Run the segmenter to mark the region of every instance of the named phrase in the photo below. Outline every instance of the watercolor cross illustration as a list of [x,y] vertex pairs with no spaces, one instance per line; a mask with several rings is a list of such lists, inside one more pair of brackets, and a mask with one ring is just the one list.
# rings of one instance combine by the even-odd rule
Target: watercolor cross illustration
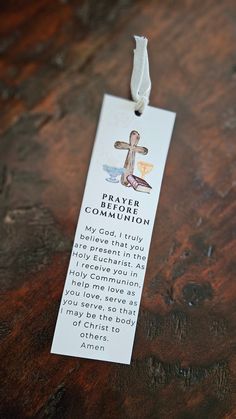
[[127,143],[123,141],[116,141],[114,145],[116,149],[124,150],[128,150],[128,151],[124,165],[124,171],[121,177],[121,183],[125,186],[130,186],[129,181],[128,183],[127,177],[128,175],[133,174],[135,162],[135,154],[138,153],[145,155],[148,153],[148,149],[146,147],[142,147],[137,145],[140,139],[140,135],[137,131],[133,130],[130,134],[129,139],[129,143]]

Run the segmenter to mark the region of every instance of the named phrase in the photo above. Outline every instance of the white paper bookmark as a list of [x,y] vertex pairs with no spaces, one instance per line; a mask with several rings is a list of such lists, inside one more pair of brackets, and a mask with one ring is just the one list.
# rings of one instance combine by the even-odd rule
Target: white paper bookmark
[[[141,89],[145,96],[138,96],[135,102],[105,94],[103,103],[78,223],[64,289],[60,306],[51,352],[57,354],[68,355],[127,364],[130,364],[140,302],[152,233],[166,159],[175,118],[175,113],[152,107],[147,105],[150,91],[146,94],[147,78]],[[146,111],[140,116],[136,116],[137,102],[140,111]]]
[[134,102],[111,96],[105,94],[82,205],[55,331],[52,348],[53,353],[83,357],[127,364],[130,362],[142,289],[155,216],[167,154],[175,118],[175,113],[148,106],[141,117],[134,115]]

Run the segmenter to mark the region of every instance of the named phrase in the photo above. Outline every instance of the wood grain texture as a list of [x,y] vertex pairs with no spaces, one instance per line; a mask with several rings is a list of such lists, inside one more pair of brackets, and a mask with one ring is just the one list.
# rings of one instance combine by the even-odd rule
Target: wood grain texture
[[[0,305],[1,371],[1,418],[102,419],[230,419],[236,418],[235,387],[235,249],[235,132],[236,128],[235,87],[236,82],[235,39],[236,8],[234,1],[155,0],[77,1],[62,0],[18,1],[8,0],[0,5],[0,106],[1,110],[0,175],[0,272],[3,295]],[[132,62],[133,34],[145,34],[149,39],[152,86],[151,105],[177,111],[177,120],[164,178],[143,293],[131,367],[113,364],[53,355],[49,353],[84,187],[102,99],[105,92],[128,98]]]

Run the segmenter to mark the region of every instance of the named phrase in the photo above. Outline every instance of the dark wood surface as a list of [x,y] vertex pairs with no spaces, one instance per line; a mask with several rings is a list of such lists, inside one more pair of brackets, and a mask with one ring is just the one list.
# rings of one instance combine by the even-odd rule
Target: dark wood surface
[[[236,9],[234,0],[175,0],[59,1],[55,0],[21,1],[1,1],[0,11],[0,105],[1,109],[0,176],[0,272],[3,297],[0,304],[1,370],[1,418],[108,419],[231,419],[236,418],[235,391],[235,230],[235,139],[236,121],[235,98],[236,70],[235,43]],[[148,36],[152,84],[151,105],[177,111],[177,119],[164,178],[142,298],[131,366],[53,355],[49,353],[84,187],[102,99],[105,92],[128,98],[134,46],[133,33]]]

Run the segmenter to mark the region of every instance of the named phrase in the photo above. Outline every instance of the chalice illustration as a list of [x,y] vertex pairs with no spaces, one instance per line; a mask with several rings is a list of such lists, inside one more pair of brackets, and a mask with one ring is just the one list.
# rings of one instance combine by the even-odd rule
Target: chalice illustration
[[121,176],[123,174],[124,170],[123,168],[119,168],[107,165],[103,165],[103,169],[109,174],[109,177],[105,180],[112,183],[119,183],[119,179],[118,181],[117,176]]
[[141,178],[144,179],[145,175],[146,175],[151,172],[152,168],[153,170],[154,165],[150,163],[142,161],[138,161],[137,164],[138,170],[139,170],[141,174]]

